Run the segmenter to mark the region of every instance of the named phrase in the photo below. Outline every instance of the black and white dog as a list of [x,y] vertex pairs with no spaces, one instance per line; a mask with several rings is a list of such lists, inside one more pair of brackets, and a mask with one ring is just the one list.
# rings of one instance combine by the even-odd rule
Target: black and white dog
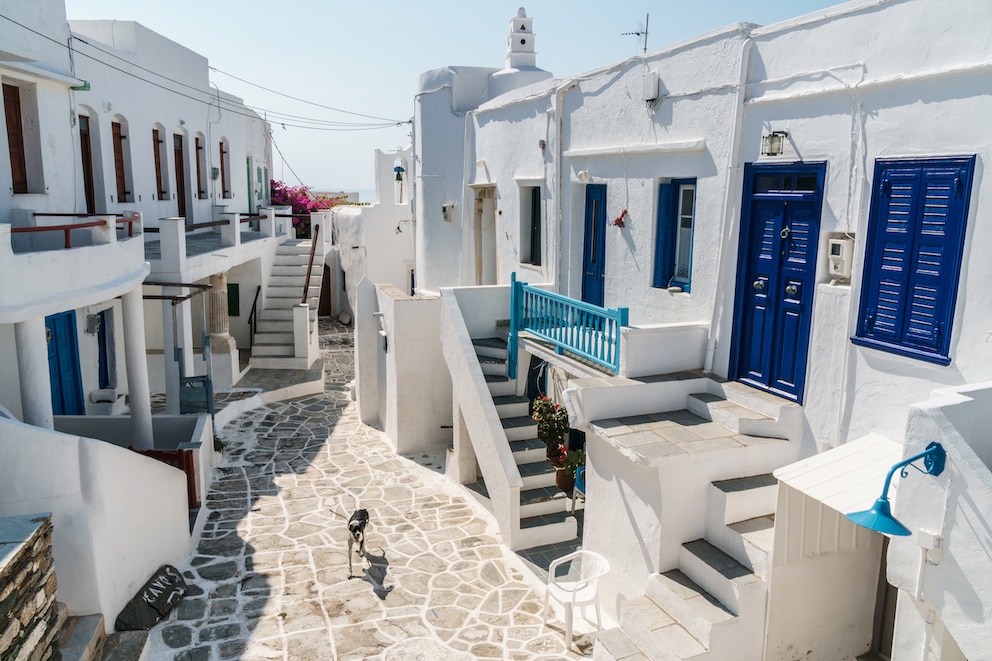
[[357,552],[359,556],[365,558],[365,529],[369,521],[369,515],[367,509],[360,509],[355,511],[348,521],[349,536],[348,541],[349,573],[349,578],[353,576],[352,567],[352,552],[355,542],[359,547]]

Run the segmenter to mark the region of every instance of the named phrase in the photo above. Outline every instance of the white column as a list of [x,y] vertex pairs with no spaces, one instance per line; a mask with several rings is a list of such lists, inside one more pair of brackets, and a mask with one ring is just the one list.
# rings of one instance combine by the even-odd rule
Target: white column
[[132,429],[132,444],[139,449],[154,449],[154,443],[149,381],[148,377],[142,295],[140,286],[122,296],[124,343],[127,379],[128,383]]
[[47,346],[47,331],[43,317],[14,324],[18,368],[20,375],[20,388],[23,418],[24,422],[30,425],[54,430],[53,408]]
[[[180,410],[179,396],[180,380],[179,364],[175,359],[177,345],[181,352],[185,376],[191,376],[194,372],[194,360],[192,336],[192,323],[190,311],[190,303],[188,299],[174,306],[170,300],[163,300],[163,343],[167,401],[166,412],[170,414],[178,414]],[[163,287],[163,294],[179,296],[188,294],[188,288],[172,287]],[[174,335],[178,333],[178,344]]]
[[235,384],[240,375],[240,368],[237,348],[235,340],[229,333],[229,323],[227,271],[210,276],[211,289],[205,294],[209,299],[209,312],[208,327],[210,335],[212,377],[215,391],[228,389]]

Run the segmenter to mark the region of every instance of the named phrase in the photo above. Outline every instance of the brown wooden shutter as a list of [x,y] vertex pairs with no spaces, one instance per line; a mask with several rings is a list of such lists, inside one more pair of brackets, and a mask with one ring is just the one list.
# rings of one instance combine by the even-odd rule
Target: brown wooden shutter
[[117,202],[123,202],[128,201],[129,192],[126,189],[126,185],[125,168],[123,150],[123,141],[126,137],[122,135],[122,125],[118,122],[112,122],[113,146],[115,166],[117,197]]
[[158,199],[162,199],[162,197],[165,193],[163,182],[161,164],[161,153],[160,144],[162,141],[157,129],[152,129],[153,143],[153,150],[155,173],[156,188]]
[[13,194],[29,193],[21,114],[20,91],[18,87],[6,84],[2,85],[11,169]]

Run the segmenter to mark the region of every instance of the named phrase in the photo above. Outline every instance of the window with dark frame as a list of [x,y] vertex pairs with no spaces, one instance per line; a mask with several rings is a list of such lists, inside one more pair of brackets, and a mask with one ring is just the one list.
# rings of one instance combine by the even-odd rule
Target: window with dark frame
[[202,140],[199,136],[195,136],[195,156],[196,168],[197,190],[197,195],[198,199],[205,199],[207,194],[203,174],[203,156],[204,148]]
[[658,207],[653,281],[652,286],[658,288],[678,287],[685,292],[691,292],[691,269],[696,193],[696,179],[680,179],[659,185]]
[[229,187],[228,172],[228,165],[227,161],[228,157],[228,151],[225,142],[221,141],[219,144],[220,162],[220,176],[222,187],[222,197],[226,199],[231,197],[231,192]]
[[521,187],[521,220],[520,237],[521,241],[520,254],[521,263],[539,266],[542,262],[542,234],[541,230],[542,212],[541,186]]
[[114,158],[117,195],[118,202],[125,202],[130,201],[130,191],[127,190],[127,182],[125,166],[124,149],[124,141],[127,137],[123,133],[122,124],[119,122],[112,122],[112,137]]
[[970,194],[976,157],[877,160],[869,216],[857,331],[852,343],[941,365],[951,363],[949,352],[957,290],[963,253]]

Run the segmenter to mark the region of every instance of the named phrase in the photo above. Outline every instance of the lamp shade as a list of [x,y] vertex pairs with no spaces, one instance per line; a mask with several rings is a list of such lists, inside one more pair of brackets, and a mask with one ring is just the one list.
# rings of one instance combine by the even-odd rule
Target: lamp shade
[[871,509],[864,511],[846,514],[847,518],[856,524],[881,533],[898,536],[909,536],[912,532],[892,516],[889,500],[884,496],[877,499]]

